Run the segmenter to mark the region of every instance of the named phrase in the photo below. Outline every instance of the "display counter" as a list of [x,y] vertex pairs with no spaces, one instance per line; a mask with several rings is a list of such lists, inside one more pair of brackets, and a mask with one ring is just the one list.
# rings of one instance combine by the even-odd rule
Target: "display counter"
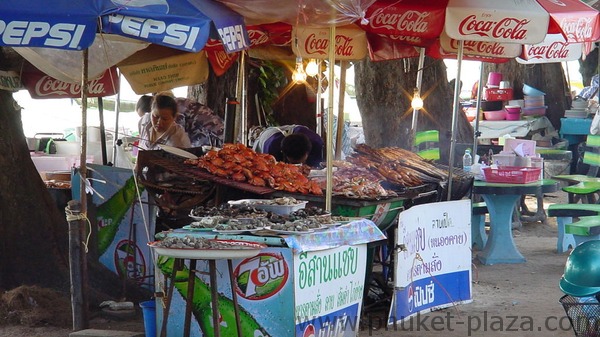
[[[372,221],[362,219],[345,225],[302,235],[265,236],[218,234],[213,232],[178,230],[168,232],[167,236],[192,236],[210,238],[243,240],[267,244],[267,248],[262,249],[258,255],[250,258],[233,260],[233,276],[235,293],[241,310],[240,315],[241,330],[245,336],[325,336],[336,335],[357,336],[367,265],[367,244],[385,240],[385,236]],[[191,336],[212,336],[211,301],[207,272],[209,264],[200,259],[196,266],[193,286]],[[217,286],[222,336],[236,336],[229,268],[226,260],[217,260]],[[176,275],[175,290],[172,294],[166,336],[183,336],[185,306],[188,291],[189,263]],[[165,276],[173,273],[174,259],[158,256],[156,270],[156,292],[163,295],[168,281]],[[161,326],[164,315],[162,311],[164,297],[157,297],[157,327]]]

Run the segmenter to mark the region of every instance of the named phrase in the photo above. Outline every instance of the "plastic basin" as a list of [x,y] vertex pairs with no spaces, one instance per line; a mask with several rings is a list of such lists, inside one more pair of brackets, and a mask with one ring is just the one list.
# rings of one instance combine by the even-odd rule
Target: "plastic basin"
[[506,111],[504,110],[498,110],[496,111],[484,111],[485,118],[486,120],[495,121],[504,120],[506,117]]
[[527,107],[522,109],[523,114],[529,116],[541,116],[545,115],[547,106],[543,106],[541,107]]
[[541,96],[545,95],[545,93],[533,87],[526,84],[524,84],[523,87],[523,91],[524,95],[531,96]]
[[508,105],[504,107],[506,108],[505,109],[508,114],[514,113],[512,114],[517,113],[517,114],[521,112],[521,107],[518,105]]
[[506,120],[513,121],[520,120],[520,112],[514,113],[507,112],[506,116]]

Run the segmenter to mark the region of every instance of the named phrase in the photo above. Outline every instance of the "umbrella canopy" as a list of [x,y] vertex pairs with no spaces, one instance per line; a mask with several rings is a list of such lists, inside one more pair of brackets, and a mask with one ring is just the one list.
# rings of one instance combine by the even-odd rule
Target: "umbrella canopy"
[[100,18],[102,23],[101,30],[106,33],[112,33],[188,51],[200,51],[208,39],[212,26],[224,42],[227,51],[232,52],[247,48],[249,43],[243,17],[219,3],[209,0],[180,0],[176,1],[156,0],[147,1],[133,0],[104,0],[82,1],[48,0],[5,0],[0,3],[0,45],[16,47],[26,46],[78,50],[88,48],[94,40]]
[[[0,2],[0,46],[11,46],[39,69],[62,81],[71,82],[79,82],[81,71],[81,50],[91,47],[95,50],[90,51],[90,79],[99,76],[108,68],[116,64],[151,43],[190,52],[199,52],[211,36],[222,41],[223,50],[228,53],[246,49],[250,44],[243,17],[220,3],[210,0],[146,0],[96,0],[90,1],[40,0],[5,0]],[[98,30],[106,34],[98,34],[102,38],[96,38]],[[58,53],[49,48],[64,50]],[[139,44],[140,40],[147,44]]]

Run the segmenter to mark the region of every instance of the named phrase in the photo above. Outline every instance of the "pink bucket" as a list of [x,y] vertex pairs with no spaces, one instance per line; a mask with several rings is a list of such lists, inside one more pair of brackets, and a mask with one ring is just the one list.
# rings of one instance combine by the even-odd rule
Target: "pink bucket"
[[490,72],[488,75],[487,86],[494,86],[498,87],[502,79],[502,74],[498,72]]

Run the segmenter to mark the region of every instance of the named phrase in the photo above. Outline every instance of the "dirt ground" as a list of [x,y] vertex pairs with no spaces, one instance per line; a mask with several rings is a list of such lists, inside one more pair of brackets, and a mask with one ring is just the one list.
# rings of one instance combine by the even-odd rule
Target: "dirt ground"
[[[444,336],[574,336],[562,306],[558,301],[563,294],[558,287],[558,282],[563,272],[565,262],[568,254],[556,254],[557,231],[555,218],[549,218],[546,223],[525,223],[521,229],[512,231],[517,246],[526,259],[526,263],[519,264],[481,265],[473,254],[473,302],[419,316],[395,327],[391,326],[385,327],[377,317],[371,318],[371,327],[364,321],[358,336],[392,336],[415,337]],[[33,328],[20,325],[0,326],[0,337],[33,337],[37,336],[52,337],[65,337],[72,331],[68,328],[55,328],[47,325]],[[94,317],[91,322],[91,327],[101,329],[136,331],[144,331],[141,312],[132,319],[118,319],[103,317]],[[545,207],[552,203],[565,202],[564,195],[559,192],[545,196]],[[533,200],[528,200],[528,204],[534,205]]]

